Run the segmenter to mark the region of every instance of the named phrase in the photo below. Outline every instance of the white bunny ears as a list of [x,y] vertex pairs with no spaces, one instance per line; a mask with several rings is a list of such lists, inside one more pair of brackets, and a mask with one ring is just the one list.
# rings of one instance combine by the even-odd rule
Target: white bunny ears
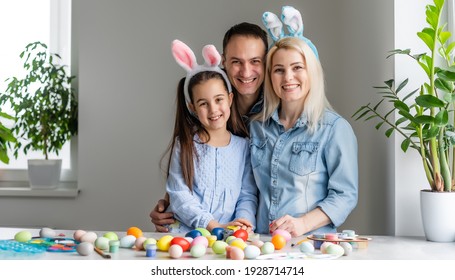
[[[304,28],[302,17],[300,12],[296,9],[290,6],[283,6],[282,9],[281,22],[278,16],[273,13],[269,12],[265,12],[262,17],[263,23],[272,39],[274,43],[279,40],[286,37],[296,37],[301,39],[305,41],[310,47],[313,51],[316,57],[318,58],[318,54],[317,50],[315,46],[310,40],[303,36],[303,32]],[[289,33],[289,35],[284,34],[283,26],[282,22],[286,25]]]
[[223,70],[218,66],[221,61],[221,57],[214,45],[207,45],[203,47],[202,53],[205,63],[202,65],[198,65],[196,58],[193,51],[184,43],[178,40],[174,40],[172,43],[172,53],[176,61],[187,73],[184,85],[184,90],[185,98],[187,106],[192,102],[189,95],[188,86],[190,79],[197,74],[201,72],[208,71],[212,71],[220,73],[224,79],[228,88],[228,92],[232,92],[232,88],[228,78]]

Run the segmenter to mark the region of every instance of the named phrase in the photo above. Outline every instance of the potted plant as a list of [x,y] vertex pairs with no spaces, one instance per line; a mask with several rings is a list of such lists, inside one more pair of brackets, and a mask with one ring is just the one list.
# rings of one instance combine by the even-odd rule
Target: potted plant
[[[11,130],[4,126],[1,121],[0,122],[0,161],[6,164],[10,163],[9,162],[9,158],[7,150],[8,150],[7,143],[16,142],[16,139],[13,134]],[[1,111],[1,109],[0,108],[0,121],[1,119],[1,118],[10,119],[10,120],[14,119],[13,117]]]
[[[441,15],[445,0],[434,0],[434,5],[426,5],[426,19],[427,25],[417,35],[429,49],[426,53],[412,54],[410,49],[398,49],[391,51],[389,57],[393,55],[405,55],[412,59],[423,69],[428,79],[422,82],[419,88],[409,91],[405,90],[408,78],[396,85],[394,78],[384,82],[384,86],[376,87],[380,92],[381,99],[378,103],[361,106],[353,115],[356,119],[377,120],[376,129],[387,126],[385,134],[388,138],[395,131],[403,137],[401,148],[405,153],[411,148],[419,153],[429,186],[429,190],[422,190],[420,194],[422,219],[425,234],[428,240],[434,241],[447,242],[455,241],[455,223],[452,216],[455,210],[446,209],[445,207],[455,207],[455,187],[454,183],[455,173],[455,131],[454,126],[455,112],[454,108],[455,96],[454,90],[455,74],[454,52],[455,42],[450,42],[451,32],[445,31],[446,23],[441,23]],[[383,111],[384,101],[392,103],[394,108]],[[431,225],[436,222],[440,225]]]
[[[46,45],[40,42],[35,42],[27,45],[25,49],[20,55],[24,62],[23,67],[26,73],[25,77],[21,79],[14,77],[7,79],[7,87],[4,93],[0,98],[0,105],[7,105],[11,106],[16,121],[12,128],[13,133],[20,139],[25,140],[24,145],[21,141],[13,142],[15,158],[21,149],[26,155],[29,150],[41,151],[45,159],[28,159],[28,166],[30,187],[54,188],[60,183],[61,159],[49,160],[49,154],[54,152],[58,155],[63,146],[77,131],[78,104],[71,83],[75,77],[67,75],[64,65],[57,64],[60,58],[58,54],[49,54]],[[42,175],[41,171],[46,173],[53,172],[48,175]]]

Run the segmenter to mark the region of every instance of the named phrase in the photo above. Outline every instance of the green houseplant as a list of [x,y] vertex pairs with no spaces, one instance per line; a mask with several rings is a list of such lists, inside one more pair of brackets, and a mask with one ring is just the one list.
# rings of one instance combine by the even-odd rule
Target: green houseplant
[[[61,57],[57,54],[50,54],[47,50],[47,46],[39,41],[27,45],[25,49],[20,55],[26,75],[22,79],[15,77],[7,79],[7,87],[4,93],[0,97],[0,105],[9,105],[12,109],[16,121],[12,128],[13,133],[26,142],[18,141],[13,143],[14,155],[17,159],[18,153],[21,149],[26,155],[29,150],[39,151],[44,155],[45,163],[37,163],[40,169],[48,169],[44,167],[50,165],[49,154],[54,152],[58,155],[63,146],[77,131],[78,104],[71,83],[75,77],[67,74],[65,65],[57,64]],[[56,160],[60,172],[55,176],[51,187],[55,187],[56,176],[60,179],[61,160]],[[31,160],[29,160],[29,178],[31,181],[30,167]],[[37,185],[47,185],[41,182]]]
[[[401,148],[405,153],[411,148],[419,153],[425,174],[431,191],[425,190],[421,191],[421,207],[424,230],[428,240],[437,241],[455,241],[455,223],[442,217],[449,211],[451,216],[454,210],[441,209],[444,203],[441,199],[432,202],[430,207],[423,203],[430,197],[444,197],[440,194],[447,194],[455,198],[455,187],[454,183],[455,173],[455,132],[454,126],[455,112],[454,108],[455,100],[454,86],[455,78],[455,62],[453,53],[455,46],[455,42],[451,42],[451,33],[445,30],[447,24],[442,22],[441,17],[444,4],[444,0],[434,0],[434,5],[428,4],[425,12],[427,25],[417,35],[429,49],[426,53],[412,54],[410,49],[398,49],[391,51],[389,57],[393,55],[405,55],[416,62],[426,74],[427,78],[417,89],[405,90],[408,79],[396,84],[394,79],[386,80],[384,86],[376,87],[381,98],[378,103],[361,106],[353,115],[356,119],[377,120],[375,128],[387,127],[384,134],[388,137],[394,132],[398,133],[404,139],[401,143]],[[441,221],[442,225],[435,229],[430,228],[429,221]],[[393,104],[392,109],[382,110],[387,101]],[[434,210],[436,214],[429,214],[426,210]],[[447,237],[440,238],[441,233],[447,233]],[[448,206],[455,206],[455,200]]]
[[[0,122],[0,159],[3,163],[7,164],[9,163],[8,148],[7,143],[16,142],[16,139],[13,134],[11,130],[3,125],[1,121]],[[7,119],[14,119],[13,117],[1,111],[1,108],[0,110],[0,121],[2,118]]]

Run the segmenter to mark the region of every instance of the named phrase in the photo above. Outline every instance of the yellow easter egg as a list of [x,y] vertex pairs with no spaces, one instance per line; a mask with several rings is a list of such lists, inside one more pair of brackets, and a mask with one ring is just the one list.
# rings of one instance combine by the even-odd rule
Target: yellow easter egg
[[248,245],[241,239],[239,238],[234,240],[228,245],[239,248],[242,250],[244,250],[244,248]]
[[158,250],[167,252],[168,251],[170,246],[171,246],[171,242],[174,237],[170,235],[164,235],[166,236],[162,236],[156,243],[157,248]]

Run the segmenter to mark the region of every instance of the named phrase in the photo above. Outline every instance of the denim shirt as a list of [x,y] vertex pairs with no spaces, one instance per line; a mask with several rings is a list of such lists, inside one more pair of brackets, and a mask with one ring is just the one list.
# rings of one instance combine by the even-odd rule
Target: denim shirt
[[193,192],[190,191],[183,178],[180,162],[180,142],[176,140],[170,164],[169,176],[166,183],[166,189],[170,197],[170,206],[167,211],[173,212],[179,222],[168,227],[173,232],[186,232],[195,228],[206,228],[210,220],[217,220],[222,225],[238,218],[246,218],[255,226],[255,216],[257,208],[257,189],[251,169],[248,140],[231,134],[230,143],[224,147],[215,147],[202,143],[196,134],[194,140],[195,147],[198,156],[194,160]]
[[260,192],[257,216],[257,233],[268,233],[270,222],[287,214],[297,218],[318,207],[330,218],[331,224],[318,229],[313,232],[334,232],[345,220],[357,204],[358,194],[358,174],[357,141],[353,131],[349,123],[333,111],[326,110],[318,128],[312,135],[308,131],[306,116],[300,117],[294,126],[286,131],[283,125],[279,121],[278,114],[276,110],[271,118],[263,123],[259,121],[253,121],[250,125],[250,135],[251,160],[255,180]]

